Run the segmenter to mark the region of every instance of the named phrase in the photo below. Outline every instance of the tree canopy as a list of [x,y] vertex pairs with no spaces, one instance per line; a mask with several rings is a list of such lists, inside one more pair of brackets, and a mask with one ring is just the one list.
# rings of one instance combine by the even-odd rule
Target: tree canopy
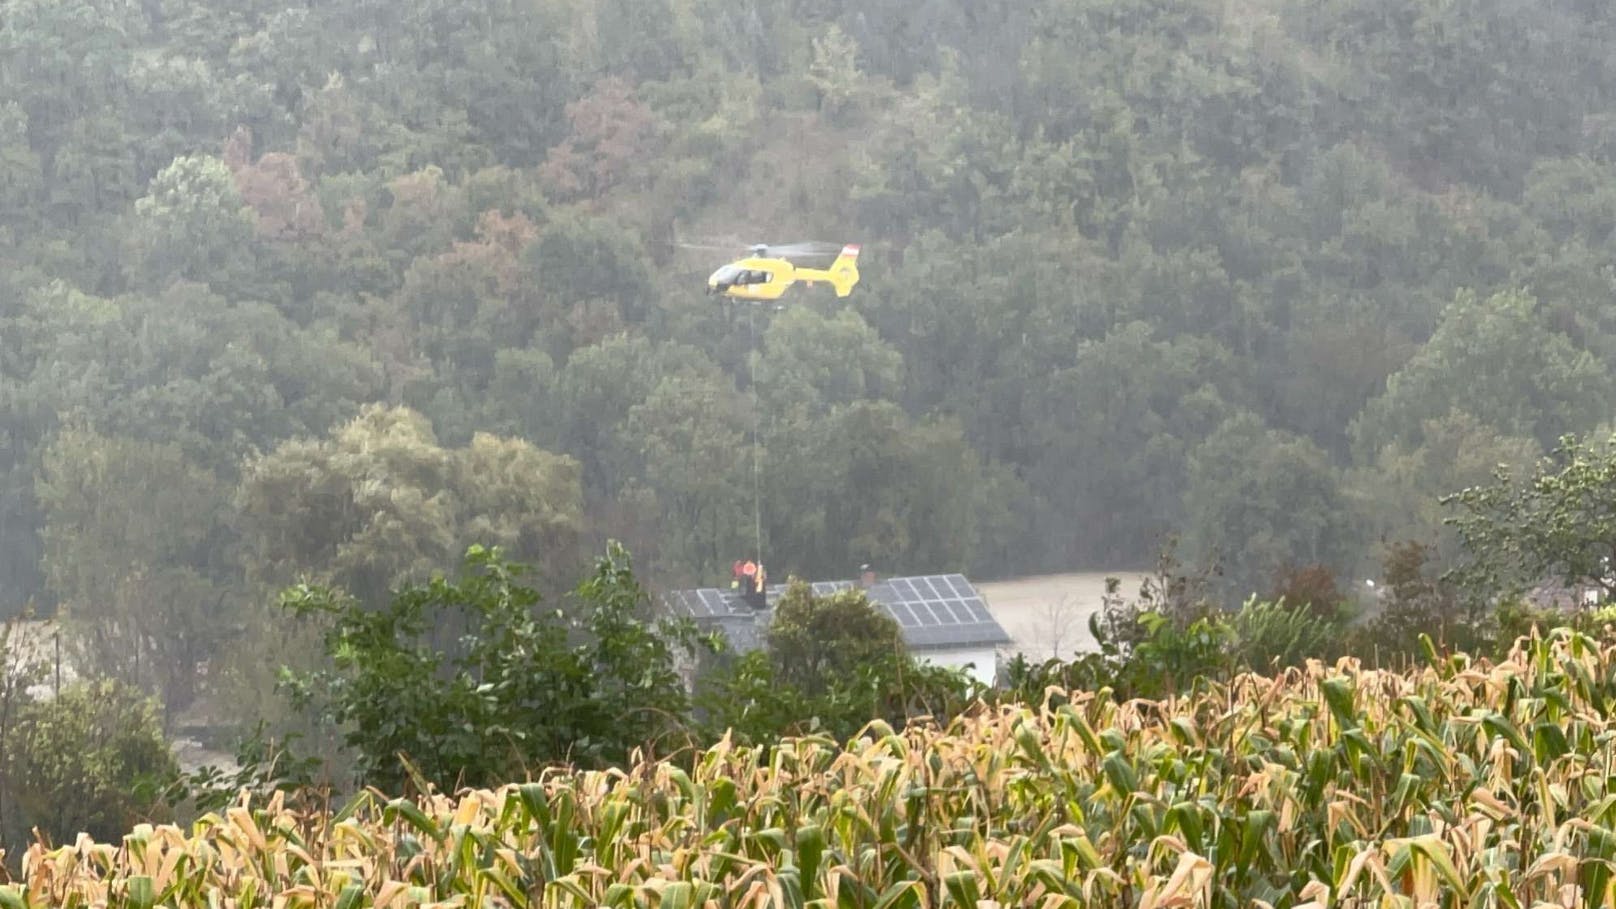
[[[1225,567],[1225,601],[1236,602],[1288,564],[1373,573],[1389,534],[1440,543],[1445,512],[1431,504],[1505,462],[1520,469],[1565,434],[1602,431],[1615,363],[1616,17],[1593,2],[1074,0],[726,4],[710,0],[448,0],[435,4],[0,0],[0,606],[243,630],[275,587],[308,575],[376,606],[477,543],[502,546],[546,579],[572,578],[587,548],[623,539],[653,587],[715,580],[743,550],[761,545],[773,576],[848,577],[866,562],[892,573],[966,570],[976,576],[1148,566],[1169,533]],[[741,309],[703,293],[705,275],[753,242],[861,242],[861,283],[849,299],[798,286],[778,308]],[[193,670],[119,675],[185,699],[206,639],[161,656]]]

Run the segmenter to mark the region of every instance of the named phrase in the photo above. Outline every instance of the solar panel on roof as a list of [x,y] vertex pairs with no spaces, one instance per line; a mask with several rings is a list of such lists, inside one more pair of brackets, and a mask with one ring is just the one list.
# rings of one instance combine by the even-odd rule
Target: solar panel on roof
[[[867,590],[871,601],[880,605],[901,627],[905,640],[913,647],[943,647],[1005,643],[1010,640],[988,610],[982,597],[962,574],[887,578]],[[663,602],[672,610],[696,618],[727,623],[762,615],[743,603],[733,592],[717,588],[665,592]],[[823,581],[810,584],[815,595],[826,596],[855,587],[853,581]],[[767,592],[771,605],[786,591],[785,583],[771,585]]]
[[738,610],[733,604],[734,596],[715,588],[703,588],[695,590],[681,590],[666,592],[663,596],[663,603],[673,611],[696,618],[719,618],[735,614]]
[[904,628],[936,627],[942,629],[948,626],[996,625],[982,598],[971,584],[961,575],[942,575],[890,578],[870,589],[871,597],[881,603]]

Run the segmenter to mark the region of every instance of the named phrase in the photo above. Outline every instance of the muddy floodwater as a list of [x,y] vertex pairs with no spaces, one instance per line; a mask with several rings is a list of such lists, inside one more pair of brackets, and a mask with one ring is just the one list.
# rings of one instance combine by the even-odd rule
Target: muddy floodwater
[[1139,569],[1109,572],[1083,572],[1038,576],[1005,581],[983,581],[976,584],[985,598],[990,611],[1014,641],[1001,650],[1007,658],[1018,652],[1025,654],[1029,660],[1041,661],[1056,656],[1067,659],[1075,653],[1097,650],[1097,646],[1087,628],[1088,618],[1102,606],[1106,577],[1117,577],[1121,582],[1120,593],[1131,597],[1136,594],[1145,573]]

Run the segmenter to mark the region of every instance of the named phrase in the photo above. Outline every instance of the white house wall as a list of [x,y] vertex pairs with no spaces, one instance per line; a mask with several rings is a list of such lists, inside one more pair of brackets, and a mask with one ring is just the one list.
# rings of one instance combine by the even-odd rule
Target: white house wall
[[930,649],[912,652],[916,659],[922,662],[949,668],[963,669],[969,664],[975,664],[969,670],[970,675],[985,685],[992,685],[995,681],[997,666],[995,649],[989,646],[974,648],[946,649]]

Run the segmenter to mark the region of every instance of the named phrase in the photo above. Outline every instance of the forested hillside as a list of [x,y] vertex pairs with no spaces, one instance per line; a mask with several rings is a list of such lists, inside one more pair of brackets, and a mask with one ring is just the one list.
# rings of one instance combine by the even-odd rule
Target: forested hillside
[[[1173,531],[1191,560],[1220,559],[1232,593],[1263,587],[1287,563],[1373,573],[1384,540],[1442,541],[1440,496],[1609,421],[1616,332],[1616,6],[1587,0],[953,0],[808,3],[795,0],[338,0],[289,6],[255,0],[2,0],[0,31],[0,602],[64,608],[105,668],[177,667],[164,692],[183,702],[194,665],[255,628],[265,591],[309,573],[369,597],[487,542],[569,579],[601,538],[624,539],[654,583],[711,582],[762,533],[771,576],[847,577],[866,561],[886,571],[1006,573],[1147,564]],[[799,288],[782,309],[736,309],[705,295],[705,276],[748,243],[862,242],[862,282],[848,300]],[[753,513],[753,425],[761,427],[762,514]]]

